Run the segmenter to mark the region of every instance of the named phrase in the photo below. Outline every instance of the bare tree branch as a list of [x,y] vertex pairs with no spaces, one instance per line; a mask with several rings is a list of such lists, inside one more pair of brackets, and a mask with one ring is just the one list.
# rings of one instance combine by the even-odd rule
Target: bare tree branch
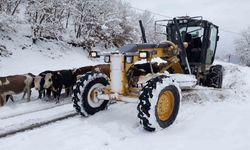
[[17,9],[21,2],[21,0],[17,0],[19,1],[16,1],[16,4],[14,10],[13,10],[11,15],[14,15]]

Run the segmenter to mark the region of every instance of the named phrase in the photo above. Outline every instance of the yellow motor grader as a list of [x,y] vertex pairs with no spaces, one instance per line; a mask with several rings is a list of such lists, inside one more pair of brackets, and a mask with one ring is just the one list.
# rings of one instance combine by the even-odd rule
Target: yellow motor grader
[[[73,102],[74,107],[78,113],[84,116],[92,115],[100,111],[105,109],[110,101],[138,101],[138,117],[145,130],[150,131],[155,131],[156,129],[165,128],[171,125],[175,120],[177,116],[181,99],[181,91],[184,89],[190,89],[198,84],[200,85],[218,88],[222,87],[222,66],[219,65],[211,66],[214,60],[217,42],[219,38],[218,33],[218,26],[208,21],[204,20],[200,17],[180,17],[169,20],[165,20],[157,21],[155,25],[166,27],[166,33],[167,39],[164,43],[154,44],[146,43],[146,39],[144,29],[140,21],[142,33],[143,44],[129,44],[122,47],[116,51],[110,52],[91,51],[90,56],[94,58],[104,57],[104,61],[110,64],[110,76],[100,72],[88,72],[80,77],[73,89]],[[161,60],[160,62],[154,60]]]

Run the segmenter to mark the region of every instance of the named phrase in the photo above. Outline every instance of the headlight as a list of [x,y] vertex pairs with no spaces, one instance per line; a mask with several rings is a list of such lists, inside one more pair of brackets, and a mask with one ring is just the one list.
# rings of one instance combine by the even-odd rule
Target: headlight
[[149,52],[147,51],[140,51],[139,54],[139,58],[144,59],[148,58],[149,56]]
[[130,64],[133,63],[133,56],[126,56],[126,63]]
[[110,57],[111,56],[107,55],[105,56],[104,57],[104,62],[106,63],[110,63]]
[[90,57],[95,58],[99,57],[97,51],[90,51],[89,54]]

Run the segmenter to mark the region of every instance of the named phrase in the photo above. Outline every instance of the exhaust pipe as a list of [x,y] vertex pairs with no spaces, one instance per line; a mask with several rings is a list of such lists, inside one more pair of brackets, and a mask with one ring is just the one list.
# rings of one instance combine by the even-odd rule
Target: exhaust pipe
[[144,26],[143,25],[142,20],[139,20],[139,23],[142,35],[142,41],[143,43],[147,43],[145,32]]

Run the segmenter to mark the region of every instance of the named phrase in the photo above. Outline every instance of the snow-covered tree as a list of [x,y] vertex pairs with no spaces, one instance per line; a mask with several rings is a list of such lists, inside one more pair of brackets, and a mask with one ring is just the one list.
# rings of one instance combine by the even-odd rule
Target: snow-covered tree
[[0,0],[0,31],[9,32],[15,31],[15,27],[14,27],[16,23],[17,19],[15,15],[18,9],[18,7],[21,2],[21,0]]
[[120,1],[114,0],[84,0],[86,1],[77,0],[75,3],[75,11],[73,14],[77,41],[79,41],[86,47],[94,47],[98,45],[104,46],[106,48],[115,46],[119,47],[123,45],[127,42],[132,42],[134,38],[134,28],[129,17],[134,15],[129,14],[131,8],[126,6],[126,3]]
[[46,37],[44,38],[49,38],[58,39],[61,35],[64,28],[63,26],[64,12],[64,1],[60,0],[30,0],[28,4],[27,14],[28,12],[28,15],[29,13],[31,25],[32,23],[33,37],[34,41],[39,38]]
[[243,31],[240,38],[236,40],[236,50],[237,54],[241,57],[241,63],[246,64],[244,65],[250,66],[250,27],[247,28],[247,29]]
[[14,15],[18,7],[21,2],[21,0],[0,0],[0,12],[6,12],[4,13]]
[[32,25],[34,43],[37,39],[44,38],[49,38],[58,39],[59,37],[69,43],[89,49],[98,46],[106,48],[122,46],[127,43],[134,43],[139,41],[140,34],[139,30],[138,19],[141,18],[146,22],[147,33],[150,38],[149,41],[153,42],[157,41],[153,32],[154,19],[152,15],[148,13],[141,15],[137,14],[132,8],[129,3],[119,0],[49,0],[28,0],[28,6],[27,13],[29,17],[29,20]]
[[12,9],[14,5],[14,1],[12,0],[0,0],[0,12],[6,12],[7,14],[11,14]]

